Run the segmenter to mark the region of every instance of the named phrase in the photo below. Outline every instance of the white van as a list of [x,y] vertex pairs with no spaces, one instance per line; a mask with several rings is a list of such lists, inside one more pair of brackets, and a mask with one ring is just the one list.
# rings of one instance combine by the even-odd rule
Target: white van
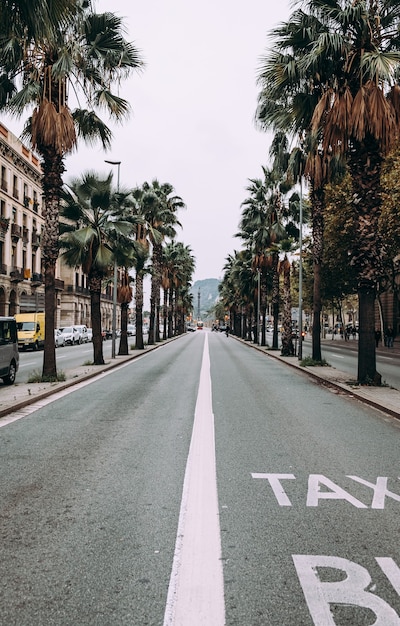
[[19,366],[19,358],[17,332],[17,326],[15,318],[11,317],[0,317],[0,376],[5,384],[10,385],[14,383]]

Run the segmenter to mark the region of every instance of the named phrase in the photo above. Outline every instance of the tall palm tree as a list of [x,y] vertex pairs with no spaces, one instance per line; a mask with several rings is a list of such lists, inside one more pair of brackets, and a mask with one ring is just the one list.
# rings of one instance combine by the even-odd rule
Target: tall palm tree
[[104,364],[103,351],[101,313],[101,299],[102,283],[110,274],[116,258],[115,243],[117,234],[126,239],[132,231],[132,224],[126,221],[118,219],[119,213],[114,208],[119,205],[119,199],[113,198],[112,183],[112,173],[104,179],[89,171],[81,177],[73,179],[63,192],[61,214],[63,219],[60,243],[63,250],[62,257],[67,264],[72,267],[82,266],[83,271],[87,274],[91,300],[91,316],[93,331],[94,364]]
[[263,167],[264,179],[252,179],[247,189],[251,195],[242,203],[244,207],[240,224],[240,230],[238,234],[252,250],[254,271],[260,273],[260,303],[262,319],[261,345],[266,345],[266,320],[267,298],[267,282],[270,275],[273,285],[272,296],[274,323],[273,348],[278,348],[279,283],[278,264],[279,258],[277,244],[281,239],[286,237],[286,232],[280,220],[280,213],[282,206],[282,195],[280,189],[280,173],[276,170]]
[[[51,35],[28,39],[23,32],[5,31],[0,49],[0,108],[20,118],[26,111],[33,111],[26,123],[23,135],[40,155],[43,174],[43,215],[45,224],[42,240],[42,256],[45,279],[45,297],[46,333],[42,375],[56,377],[56,366],[53,331],[55,320],[55,268],[58,255],[58,230],[59,206],[62,189],[65,156],[76,148],[79,137],[89,142],[100,141],[105,149],[111,146],[111,130],[99,117],[97,111],[101,109],[106,110],[112,119],[120,121],[129,113],[129,103],[113,93],[112,86],[117,84],[133,70],[141,68],[143,64],[137,49],[123,38],[122,20],[111,13],[97,14],[92,11],[90,2],[76,0],[76,9],[62,28],[53,29]],[[70,108],[75,99],[72,94],[76,94],[77,108]],[[59,4],[47,2],[48,9]],[[86,102],[88,108],[81,108],[80,102]]]
[[[176,226],[181,226],[176,215],[178,210],[185,207],[183,200],[178,196],[174,194],[174,189],[172,185],[168,183],[161,183],[156,178],[150,184],[145,182],[141,188],[150,200],[145,203],[143,215],[148,227],[152,245],[152,262],[150,308],[150,318],[148,342],[150,345],[160,341],[159,322],[160,291],[161,281],[161,271],[162,243],[166,238],[173,239],[176,234]],[[154,232],[158,233],[157,237],[152,236]]]
[[45,0],[2,0],[0,7],[0,38],[2,42],[13,37],[20,40],[24,38],[28,41],[32,40],[39,42],[45,37],[52,37],[56,29],[64,26],[66,22],[73,14],[77,9],[77,0],[59,0],[55,1]]
[[[313,115],[307,127],[317,138],[323,159],[318,167],[322,173],[331,155],[346,155],[352,182],[352,198],[358,217],[353,246],[350,251],[350,262],[357,268],[360,330],[358,361],[358,380],[362,383],[374,382],[379,385],[381,378],[376,369],[374,334],[374,309],[377,284],[383,273],[378,223],[381,209],[380,178],[382,159],[397,138],[400,127],[400,87],[399,83],[400,51],[400,4],[391,0],[356,0],[352,2],[324,0],[308,0],[300,3],[305,9],[293,12],[285,31],[297,29],[297,40],[292,36],[292,68],[280,76],[280,85],[286,84],[286,102],[290,102],[291,113],[299,112],[307,100]],[[269,115],[274,116],[273,105],[269,106]]]

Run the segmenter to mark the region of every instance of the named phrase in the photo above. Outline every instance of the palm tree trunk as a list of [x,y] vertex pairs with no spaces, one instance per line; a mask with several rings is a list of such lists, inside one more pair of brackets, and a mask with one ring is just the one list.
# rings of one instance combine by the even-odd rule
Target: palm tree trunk
[[62,176],[65,168],[62,157],[54,150],[42,150],[43,158],[42,166],[43,170],[43,190],[44,204],[43,209],[44,227],[42,241],[42,256],[45,278],[45,337],[42,376],[57,379],[57,374],[54,335],[54,329],[56,325],[55,315],[56,311],[56,300],[55,283],[56,265],[59,249],[58,241],[59,237],[59,211],[60,193],[63,185]]
[[144,349],[143,330],[143,276],[140,271],[136,273],[135,296],[135,303],[136,325],[136,338],[135,345],[136,349]]
[[163,313],[163,340],[167,340],[167,330],[168,310],[168,289],[164,289]]
[[128,318],[129,303],[121,303],[121,335],[120,339],[118,355],[129,355],[128,346],[128,336],[127,332]]
[[[323,254],[324,224],[323,212],[324,194],[323,189],[313,189],[311,193],[312,210],[313,254],[313,273],[314,277],[313,286],[313,312],[312,335],[312,357],[314,361],[322,361],[321,342],[321,313],[322,309],[321,292],[321,279]],[[300,331],[304,330],[301,327]]]
[[104,365],[103,350],[102,326],[101,323],[101,289],[97,286],[102,280],[95,281],[97,284],[95,290],[91,285],[92,281],[91,279],[89,283],[90,288],[91,306],[91,316],[93,332],[93,361],[94,365]]
[[279,258],[278,253],[274,252],[272,256],[272,302],[273,324],[273,349],[278,349],[278,333],[279,311],[279,281],[278,264]]
[[[283,326],[282,341],[281,356],[290,356],[294,355],[294,350],[292,338],[292,304],[291,297],[290,274],[290,263],[288,259],[286,254],[282,263],[283,273],[283,300],[284,304],[283,313]],[[302,341],[301,328],[299,328],[299,341]]]
[[55,347],[54,336],[54,329],[56,326],[55,314],[56,308],[55,273],[55,263],[45,263],[45,337],[42,374],[43,378],[52,378],[57,379],[57,373]]
[[158,244],[153,244],[153,268],[151,282],[150,313],[150,318],[148,342],[149,345],[153,345],[160,340],[159,333],[159,314],[160,292],[161,275],[160,271],[162,250],[162,246]]
[[[358,271],[359,283],[358,289],[359,305],[358,380],[362,384],[381,385],[381,376],[376,370],[375,317],[376,286],[383,274],[381,244],[378,228],[378,224],[381,211],[381,195],[380,180],[382,157],[376,140],[371,137],[354,146],[354,150],[350,153],[349,164],[352,180],[353,200],[357,216],[354,244],[351,253],[351,261]],[[362,203],[359,198],[364,198]]]
[[173,324],[174,302],[174,288],[172,284],[171,285],[169,292],[169,296],[168,317],[168,338],[172,338],[173,336]]
[[266,276],[261,273],[260,287],[261,291],[260,296],[260,304],[262,321],[261,332],[261,346],[266,346],[266,322],[267,300],[267,289]]
[[376,353],[375,330],[375,304],[376,292],[374,287],[369,284],[364,285],[360,285],[358,290],[359,306],[359,331],[358,354],[358,381],[362,384],[368,384],[381,385],[381,376],[376,370]]

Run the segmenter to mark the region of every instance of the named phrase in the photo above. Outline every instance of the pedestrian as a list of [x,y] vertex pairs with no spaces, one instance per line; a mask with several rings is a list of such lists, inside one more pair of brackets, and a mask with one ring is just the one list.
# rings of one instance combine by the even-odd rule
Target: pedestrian
[[393,346],[394,335],[392,327],[389,326],[386,331],[386,345],[388,348],[392,348]]
[[375,337],[376,347],[378,347],[381,340],[381,331],[378,329],[376,329],[375,332]]

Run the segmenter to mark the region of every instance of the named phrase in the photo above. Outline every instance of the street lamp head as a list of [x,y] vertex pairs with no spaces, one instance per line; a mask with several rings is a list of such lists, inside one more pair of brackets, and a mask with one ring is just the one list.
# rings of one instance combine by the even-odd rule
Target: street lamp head
[[109,164],[116,165],[120,165],[121,163],[121,161],[113,161],[109,160],[105,160],[103,161]]

